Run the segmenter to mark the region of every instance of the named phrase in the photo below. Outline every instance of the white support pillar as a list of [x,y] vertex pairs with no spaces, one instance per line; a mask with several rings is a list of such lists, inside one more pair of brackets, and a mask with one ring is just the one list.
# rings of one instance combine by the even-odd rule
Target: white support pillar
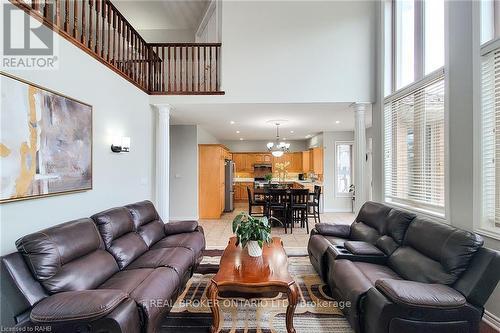
[[355,213],[357,213],[366,200],[365,171],[366,173],[366,131],[365,114],[367,106],[367,103],[353,103],[351,106],[354,112],[355,121],[354,140],[354,174],[355,196]]
[[170,128],[170,117],[171,105],[161,105],[156,107],[158,112],[156,131],[156,169],[155,167],[156,180],[155,184],[156,188],[156,205],[160,216],[165,223],[169,223],[169,179],[170,141],[170,136],[169,132]]

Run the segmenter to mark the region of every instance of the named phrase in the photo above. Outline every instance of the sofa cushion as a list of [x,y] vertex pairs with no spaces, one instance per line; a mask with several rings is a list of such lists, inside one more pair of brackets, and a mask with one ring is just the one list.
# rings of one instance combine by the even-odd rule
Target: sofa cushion
[[318,233],[324,236],[329,236],[345,238],[349,238],[350,234],[350,230],[351,226],[349,225],[339,224],[317,223],[314,228],[315,228]]
[[171,235],[167,236],[152,246],[151,249],[155,249],[177,247],[184,247],[190,249],[194,252],[195,257],[199,256],[205,248],[205,238],[203,232],[192,232],[188,233],[184,233]]
[[392,301],[398,304],[416,307],[439,308],[456,308],[465,305],[466,301],[465,297],[457,291],[445,285],[439,284],[430,284],[411,281],[386,279],[381,279],[376,282],[376,288]]
[[35,322],[39,323],[62,322],[80,320],[95,320],[103,317],[111,312],[121,303],[128,298],[128,295],[118,290],[86,290],[82,291],[76,291],[62,292],[45,298],[34,307],[30,314],[30,319]]
[[394,279],[398,280],[402,279],[398,274],[388,267],[386,266],[369,263],[363,262],[352,262],[365,276],[374,286],[375,282],[380,279]]
[[422,282],[430,283],[451,284],[455,282],[460,275],[465,271],[469,264],[472,257],[483,244],[482,238],[472,233],[443,224],[430,221],[418,217],[410,224],[402,247],[397,249],[391,256],[389,262],[392,268],[407,279]]
[[145,319],[146,328],[146,332],[150,333],[157,332],[158,325],[163,318],[163,315],[168,312],[176,297],[178,290],[180,287],[180,279],[178,275],[173,269],[166,267],[162,267],[154,269],[154,270],[129,296],[134,299],[140,307]]
[[385,234],[391,237],[397,244],[401,244],[403,241],[407,230],[411,222],[415,219],[416,215],[412,213],[396,209],[392,209],[388,215],[387,218]]
[[144,281],[148,278],[148,276],[155,270],[152,268],[145,268],[143,269],[139,269],[119,271],[97,288],[100,289],[117,289],[129,294],[134,290]]
[[362,223],[375,229],[379,234],[384,234],[385,230],[387,218],[392,208],[380,203],[369,201],[367,201],[361,208],[356,218],[355,222]]
[[135,229],[142,238],[148,247],[165,237],[164,228],[164,224],[161,219],[154,206],[150,201],[143,201],[125,206],[129,211],[132,217]]
[[172,235],[176,234],[193,232],[197,230],[198,225],[198,221],[192,220],[188,220],[184,221],[176,221],[167,223],[164,225],[165,235]]
[[110,277],[119,269],[116,262],[111,255],[104,250],[103,242],[92,220],[86,218],[68,222],[25,236],[16,241],[16,247],[23,256],[33,275],[50,293],[93,289]]
[[385,254],[375,246],[369,243],[362,241],[345,241],[344,246],[347,250],[353,254],[360,255],[382,256]]
[[379,233],[377,229],[370,226],[361,222],[354,222],[351,227],[351,235],[350,239],[359,241],[363,241],[374,244],[376,243],[378,239],[381,235],[381,233]]
[[106,248],[113,256],[116,260],[120,269],[122,269],[142,254],[148,250],[148,247],[141,237],[136,233],[132,216],[127,208],[123,207],[117,207],[93,215],[92,218],[95,222],[104,241]]
[[126,269],[146,268],[169,267],[175,270],[181,278],[188,272],[195,262],[194,254],[192,250],[182,247],[174,247],[170,248],[163,248],[154,250],[150,250],[146,252],[126,267]]

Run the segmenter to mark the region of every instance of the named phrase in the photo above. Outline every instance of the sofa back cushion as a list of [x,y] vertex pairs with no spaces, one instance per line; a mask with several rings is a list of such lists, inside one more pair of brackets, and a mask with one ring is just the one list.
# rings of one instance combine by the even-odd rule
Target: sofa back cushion
[[453,284],[458,278],[467,268],[473,256],[483,244],[482,238],[475,234],[447,225],[430,221],[417,217],[413,221],[408,228],[402,247],[399,248],[390,256],[389,263],[392,268],[406,279],[421,282],[430,283]]
[[391,255],[402,243],[404,239],[407,230],[411,222],[415,219],[416,215],[415,214],[396,209],[392,209],[387,216],[386,227],[384,231],[384,235],[380,237],[377,241],[376,245],[387,255]]
[[164,228],[164,224],[151,201],[143,201],[125,206],[131,214],[135,229],[149,248],[151,246],[155,243],[165,237]]
[[135,259],[148,250],[148,247],[141,237],[136,233],[132,216],[126,207],[117,207],[96,214],[91,217],[97,226],[104,242],[105,247],[113,256],[116,260],[120,269],[123,269]]
[[381,237],[384,233],[386,228],[387,218],[391,209],[390,207],[379,203],[368,201],[361,208],[354,222],[351,227],[351,233],[350,237],[352,240],[363,241],[375,244],[379,237]]
[[93,221],[87,217],[58,225],[23,237],[16,241],[16,247],[23,256],[34,277],[51,293],[80,290],[92,289],[101,284],[119,270],[117,264],[111,255],[105,251],[103,242]]

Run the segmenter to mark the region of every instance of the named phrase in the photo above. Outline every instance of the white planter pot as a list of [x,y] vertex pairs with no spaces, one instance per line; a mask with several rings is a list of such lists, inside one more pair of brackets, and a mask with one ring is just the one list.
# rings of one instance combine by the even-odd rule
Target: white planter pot
[[248,254],[253,257],[260,257],[262,254],[262,249],[259,245],[257,241],[248,241],[246,246],[247,248]]

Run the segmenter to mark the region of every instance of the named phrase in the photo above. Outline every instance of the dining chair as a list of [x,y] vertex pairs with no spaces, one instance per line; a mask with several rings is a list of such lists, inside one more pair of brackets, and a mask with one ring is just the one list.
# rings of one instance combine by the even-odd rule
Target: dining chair
[[308,217],[308,213],[309,189],[292,189],[291,191],[289,208],[292,222],[292,227],[295,221],[300,222],[300,228],[306,227],[307,234],[309,234]]
[[[267,208],[269,216],[274,218],[280,221],[283,225],[285,229],[285,233],[287,233],[287,226],[289,223],[288,205],[288,196],[287,191],[283,189],[279,189],[271,188],[268,193],[267,200]],[[291,228],[291,233],[293,232]]]
[[314,188],[314,192],[310,194],[308,204],[307,214],[308,218],[313,217],[315,222],[316,223],[314,224],[322,222],[320,220],[320,204],[321,190],[321,186],[315,185]]
[[[256,200],[254,194],[250,188],[251,187],[247,187],[248,201],[248,214],[252,216],[265,216],[267,215],[266,210],[267,212],[267,202],[264,200]],[[253,207],[259,207],[262,209],[262,213],[253,213]]]

